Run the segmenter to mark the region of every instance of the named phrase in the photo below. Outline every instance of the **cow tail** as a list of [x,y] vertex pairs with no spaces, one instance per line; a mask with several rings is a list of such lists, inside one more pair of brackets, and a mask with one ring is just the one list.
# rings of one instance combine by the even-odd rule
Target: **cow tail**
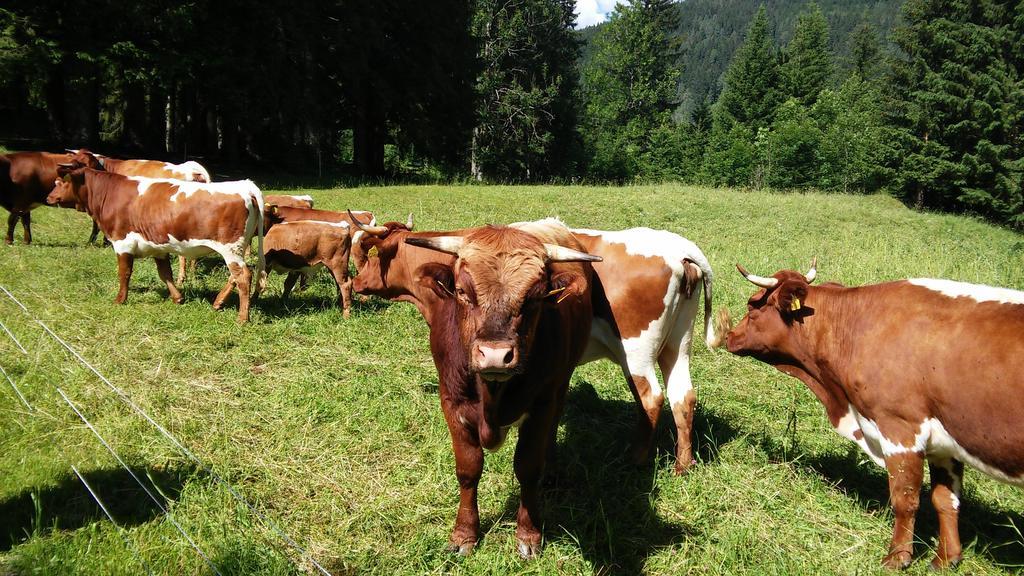
[[705,319],[705,342],[709,349],[713,349],[719,345],[721,336],[716,334],[712,312],[713,272],[709,263],[702,253],[697,253],[693,257],[687,259],[698,267],[701,272],[701,279],[703,290],[704,309]]
[[257,225],[257,247],[258,251],[255,281],[257,283],[261,282],[266,269],[266,261],[264,252],[263,243],[265,233],[264,224],[264,209],[265,209],[263,197],[261,191],[254,186],[253,198],[257,211],[256,217]]

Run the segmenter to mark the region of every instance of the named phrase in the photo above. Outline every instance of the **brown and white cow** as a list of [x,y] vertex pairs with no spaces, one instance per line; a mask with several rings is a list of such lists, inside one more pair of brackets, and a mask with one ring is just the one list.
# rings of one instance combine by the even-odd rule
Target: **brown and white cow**
[[86,168],[78,168],[64,175],[47,198],[50,204],[74,202],[88,212],[111,242],[118,259],[120,288],[115,302],[121,305],[126,299],[135,257],[154,257],[159,275],[165,283],[174,302],[181,303],[181,296],[173,282],[168,256],[173,253],[189,258],[216,252],[223,257],[231,277],[214,301],[214,309],[220,309],[233,287],[237,285],[239,296],[239,324],[248,321],[251,274],[244,260],[244,250],[256,234],[260,248],[257,270],[257,281],[265,274],[262,248],[263,228],[263,199],[259,190],[250,180],[214,184],[132,177]]
[[58,154],[43,152],[17,152],[0,155],[0,205],[9,212],[7,231],[4,242],[9,245],[13,243],[14,230],[19,219],[22,223],[25,243],[31,244],[31,220],[30,211],[39,206],[45,205],[47,196],[54,187],[54,182],[58,175],[58,164],[70,161],[70,154]]
[[[264,227],[265,233],[269,231],[273,223],[269,213],[273,206],[283,206],[301,208],[312,208],[314,202],[312,197],[308,195],[264,195]],[[194,275],[196,268],[196,260],[182,257],[179,257],[179,273],[177,281],[178,286],[183,286],[187,278],[187,269],[191,269]]]
[[[716,345],[711,312],[713,272],[705,256],[694,243],[671,232],[640,228],[612,232],[581,229],[570,230],[587,252],[604,259],[593,265],[595,276],[592,293],[594,317],[588,345],[581,364],[605,357],[618,363],[637,402],[639,417],[633,457],[638,464],[648,458],[666,391],[677,429],[676,474],[685,473],[694,462],[692,448],[692,424],[696,398],[690,375],[691,345],[702,287],[704,298],[706,344]],[[355,292],[414,303],[430,324],[430,303],[435,293],[416,284],[413,271],[428,262],[450,263],[449,256],[431,254],[402,244],[409,231],[401,223],[393,222],[364,228],[368,234],[362,242],[353,242],[353,257],[359,270],[353,284]],[[663,390],[655,368],[660,367],[668,385]],[[535,223],[516,223],[513,228],[556,221],[544,219]],[[462,235],[463,230],[448,233]]]
[[890,548],[882,563],[888,567],[906,567],[913,558],[913,531],[925,461],[929,464],[932,483],[931,498],[939,517],[939,540],[932,567],[941,568],[957,563],[961,557],[958,516],[964,462],[1004,482],[1024,485],[1024,364],[1024,292],[938,279],[914,279],[855,287],[832,284],[810,286],[816,274],[814,265],[807,275],[786,269],[766,278],[739,271],[760,288],[747,302],[747,314],[726,337],[729,352],[756,358],[804,382],[824,406],[829,421],[839,434],[855,442],[872,460],[887,470],[895,522]]
[[[326,267],[332,275],[338,288],[338,306],[342,308],[344,318],[350,317],[351,299],[351,280],[349,276],[349,259],[351,243],[350,226],[348,222],[293,221],[279,223],[271,227],[264,240],[264,248],[267,270],[286,274],[282,298],[287,299],[296,281],[302,276],[310,274],[320,267]],[[257,284],[253,295],[256,299],[266,287],[266,275]]]
[[566,228],[549,224],[525,230],[498,225],[466,230],[459,236],[407,236],[404,242],[455,256],[451,263],[429,262],[415,270],[416,282],[436,294],[430,303],[430,348],[438,372],[441,404],[451,435],[461,499],[448,549],[466,554],[474,548],[480,535],[477,490],[483,468],[484,450],[498,449],[512,426],[520,426],[513,467],[521,489],[516,536],[518,554],[529,559],[541,550],[539,487],[547,450],[552,445],[572,372],[586,345],[592,316],[590,298],[591,267],[586,263],[598,259],[582,252],[580,245]]
[[[179,164],[153,160],[139,159],[117,159],[94,153],[84,148],[67,150],[71,155],[71,162],[74,167],[82,166],[128,176],[135,176],[159,179],[171,179],[207,183],[212,181],[206,168],[194,161],[189,161]],[[89,242],[93,243],[98,236],[99,228],[94,220]]]

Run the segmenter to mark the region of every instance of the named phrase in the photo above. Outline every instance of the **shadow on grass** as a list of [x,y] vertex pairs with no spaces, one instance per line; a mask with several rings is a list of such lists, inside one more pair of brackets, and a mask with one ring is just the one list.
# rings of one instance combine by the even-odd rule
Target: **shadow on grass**
[[[77,476],[71,474],[62,477],[57,485],[28,490],[0,502],[0,552],[5,552],[23,540],[53,530],[75,530],[106,518]],[[82,474],[119,524],[123,526],[131,526],[148,522],[163,512],[123,468],[92,471]],[[166,498],[176,498],[187,479],[195,472],[186,468],[163,470],[148,470],[133,467],[132,471],[144,482],[162,506],[167,506]],[[160,489],[154,490],[147,477],[147,473]]]
[[[822,454],[809,454],[802,452],[800,446],[788,447],[776,439],[761,437],[759,445],[772,460],[790,462],[799,472],[818,475],[838,488],[865,510],[872,512],[889,511],[888,475],[882,468],[873,464],[863,463],[857,448],[852,446],[844,455],[834,453]],[[1019,568],[1024,565],[1024,515],[1014,511],[992,507],[989,503],[980,501],[969,492],[961,496],[959,527],[961,540],[965,547],[975,541],[975,552],[983,555],[994,563]],[[938,521],[926,476],[920,495],[920,508],[917,515],[915,533],[917,544],[915,548],[915,559],[929,561],[934,553],[920,541],[936,546],[938,534]],[[965,484],[984,474],[965,466]],[[878,550],[879,559],[884,555],[885,550]]]
[[[545,538],[550,541],[566,540],[572,541],[599,574],[636,574],[642,572],[647,557],[660,548],[684,541],[689,534],[688,526],[663,520],[652,507],[658,496],[655,478],[657,472],[666,473],[674,464],[674,428],[670,412],[664,409],[657,433],[658,457],[641,466],[632,465],[630,453],[637,418],[636,405],[632,402],[601,398],[590,383],[580,380],[570,388],[563,417],[564,439],[558,443],[554,474],[550,470],[542,494]],[[717,459],[717,445],[725,443],[736,437],[737,431],[727,423],[703,411],[699,406],[694,421],[694,438],[699,467]],[[494,523],[516,516],[520,498],[517,493],[510,495],[500,516],[484,519],[481,532],[486,534]]]

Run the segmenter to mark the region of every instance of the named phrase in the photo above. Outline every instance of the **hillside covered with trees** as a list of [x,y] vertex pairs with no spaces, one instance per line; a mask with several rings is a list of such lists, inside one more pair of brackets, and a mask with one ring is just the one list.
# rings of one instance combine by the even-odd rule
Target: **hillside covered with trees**
[[179,7],[151,1],[67,5],[49,0],[13,0],[0,11],[0,135],[10,148],[84,146],[130,155],[164,158],[198,158],[220,164],[255,163],[303,173],[348,173],[361,177],[420,175],[505,182],[593,181],[600,182],[665,181],[775,189],[817,189],[854,193],[887,190],[913,206],[975,214],[1012,227],[1024,227],[1024,0],[985,0],[969,3],[934,0],[879,1],[631,0],[617,6],[606,24],[576,33],[573,0],[439,1],[428,3],[299,0],[283,11],[278,3],[199,0]]

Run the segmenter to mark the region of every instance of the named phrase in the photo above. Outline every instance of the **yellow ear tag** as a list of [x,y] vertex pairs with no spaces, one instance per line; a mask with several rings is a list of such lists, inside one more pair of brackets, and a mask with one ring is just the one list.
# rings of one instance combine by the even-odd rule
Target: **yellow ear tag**
[[791,311],[797,311],[801,309],[801,303],[799,298],[793,298],[790,308],[791,308]]
[[367,253],[367,256],[371,258],[377,256],[378,254],[378,249],[376,246],[372,246]]

